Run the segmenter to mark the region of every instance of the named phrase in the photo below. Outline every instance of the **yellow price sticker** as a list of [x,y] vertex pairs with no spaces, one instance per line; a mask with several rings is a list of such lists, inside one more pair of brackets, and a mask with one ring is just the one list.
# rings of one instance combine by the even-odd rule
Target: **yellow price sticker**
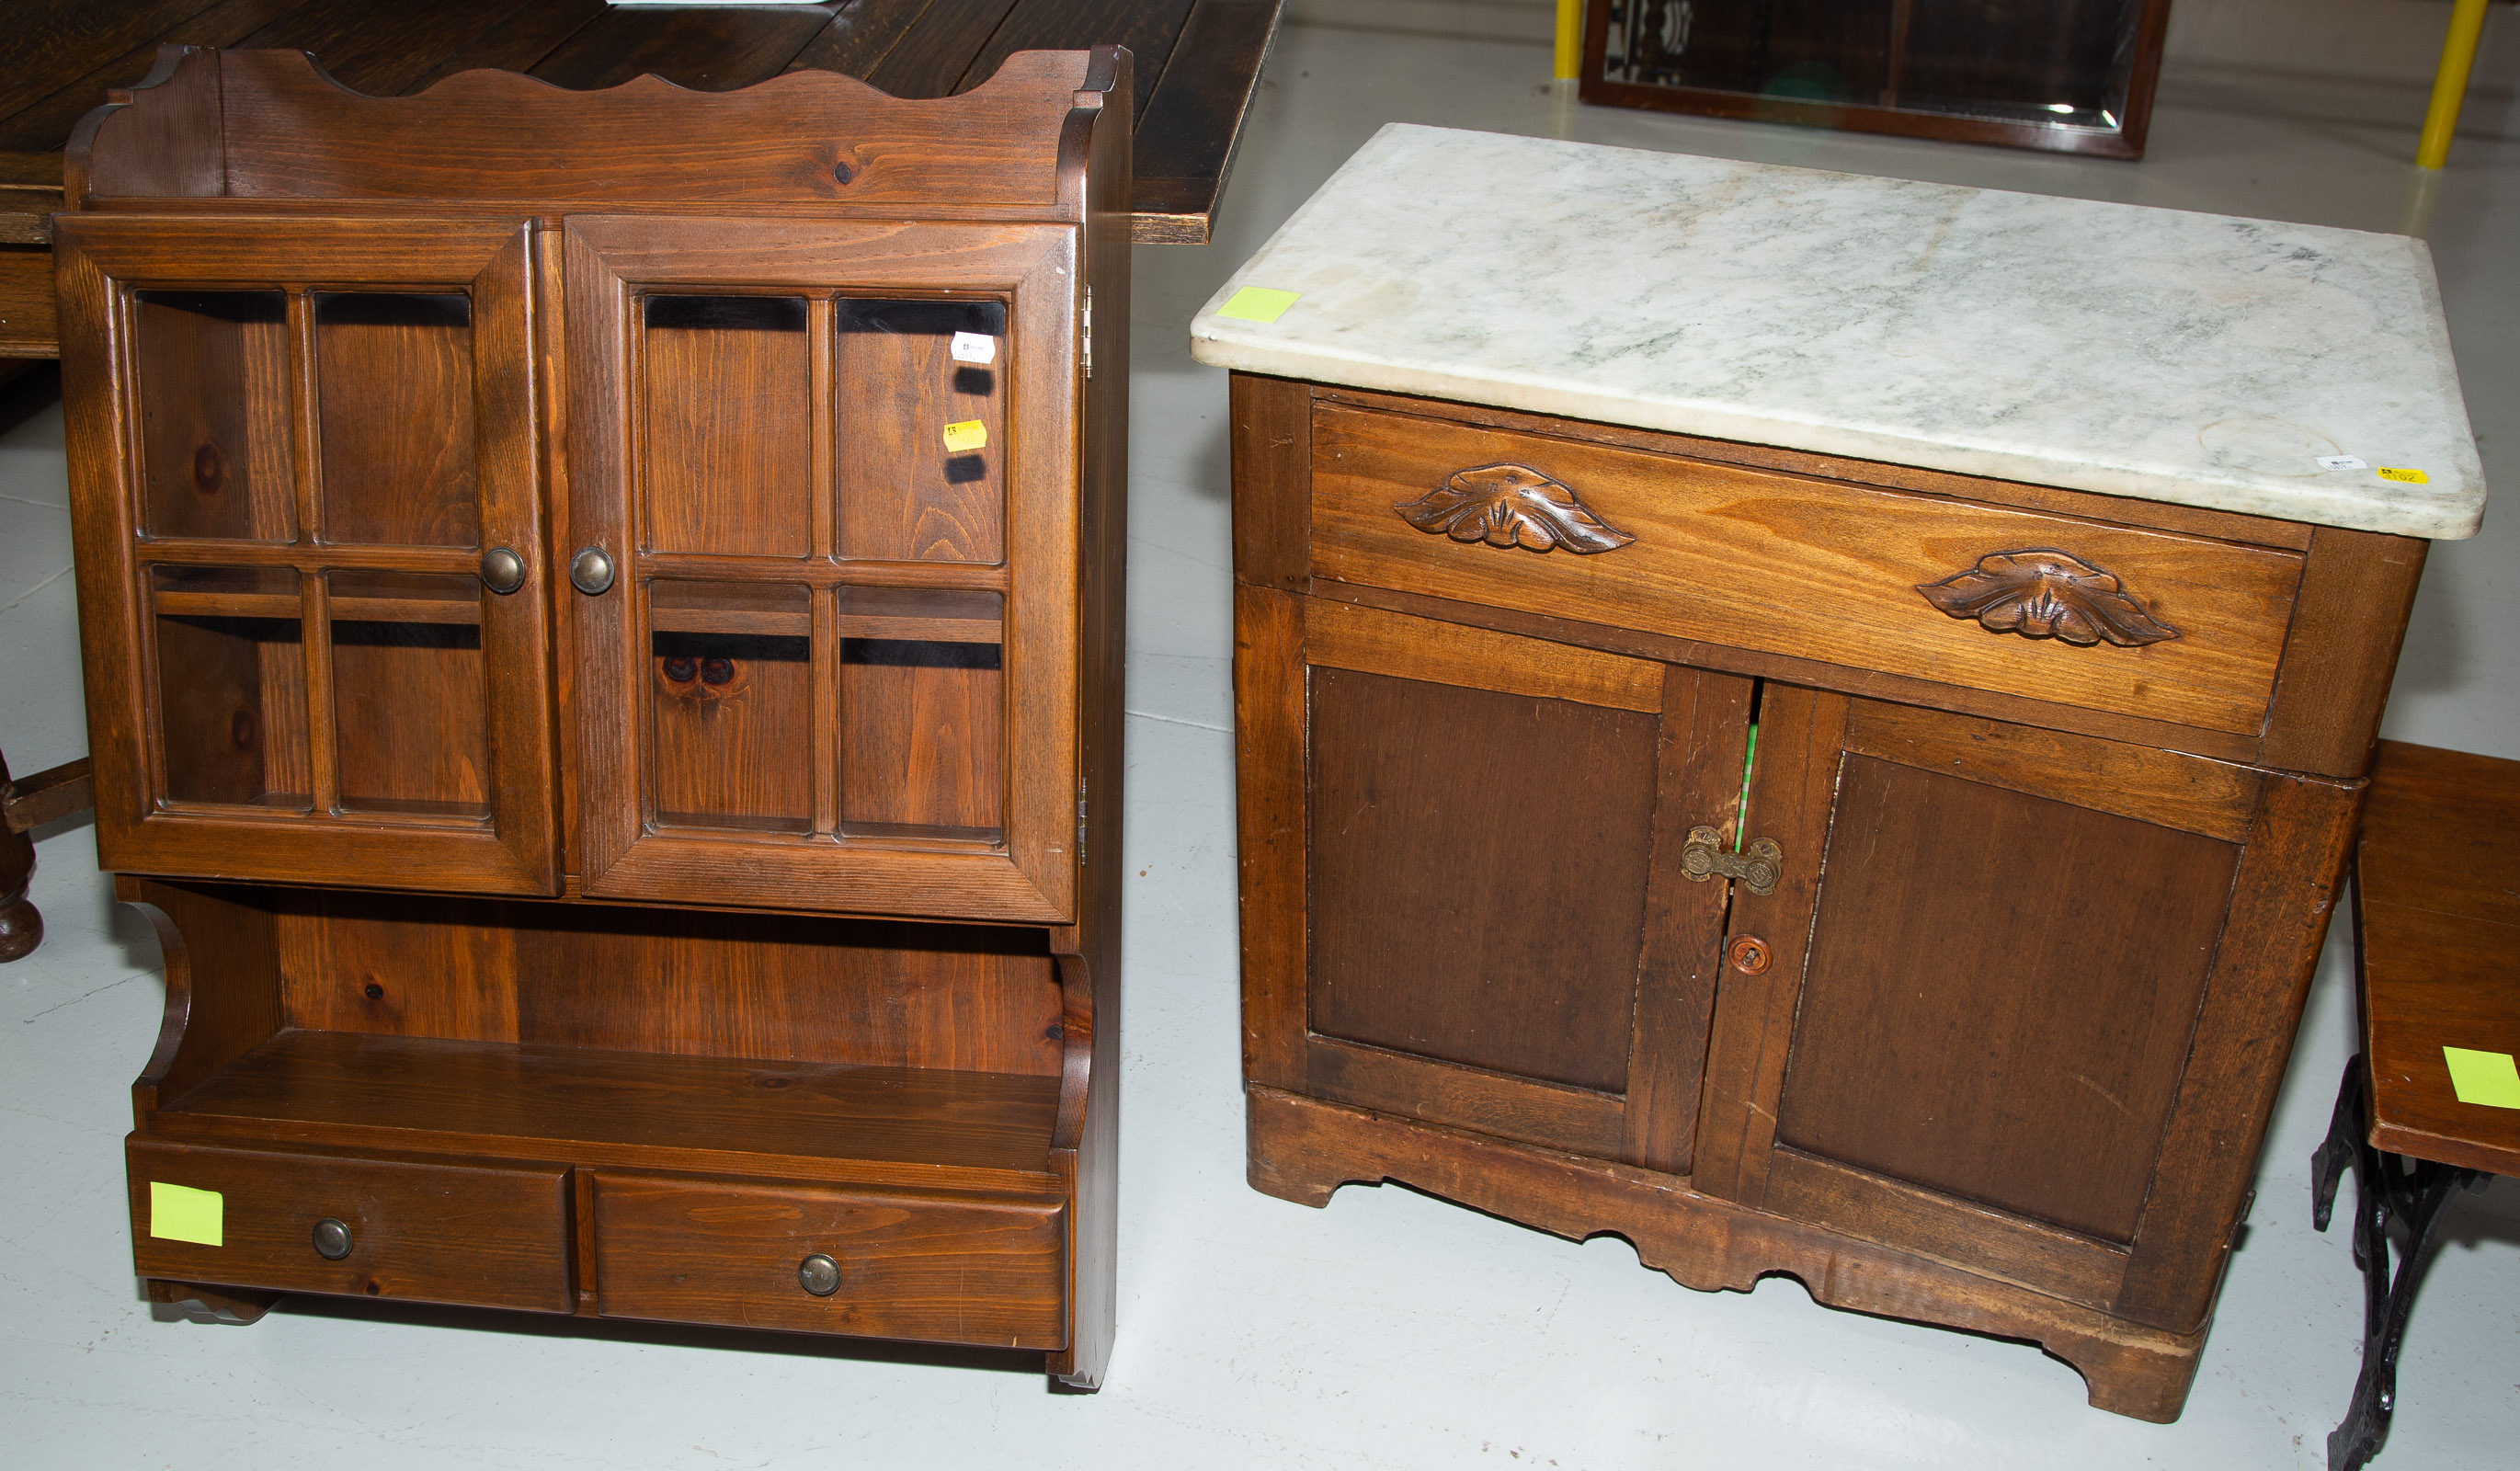
[[219,1192],[156,1181],[150,1183],[151,1208],[149,1232],[152,1237],[223,1247],[223,1195]]
[[2380,478],[2397,482],[2416,484],[2428,484],[2428,477],[2423,470],[2415,468],[2383,467],[2376,469],[2375,474]]
[[2472,1105],[2520,1109],[2520,1069],[2512,1053],[2447,1047],[2442,1048],[2456,1099]]
[[945,425],[942,431],[943,443],[948,453],[961,454],[983,449],[988,441],[986,425],[982,421],[965,421]]
[[1215,311],[1219,318],[1242,320],[1265,324],[1274,323],[1300,298],[1298,292],[1255,287],[1243,287]]

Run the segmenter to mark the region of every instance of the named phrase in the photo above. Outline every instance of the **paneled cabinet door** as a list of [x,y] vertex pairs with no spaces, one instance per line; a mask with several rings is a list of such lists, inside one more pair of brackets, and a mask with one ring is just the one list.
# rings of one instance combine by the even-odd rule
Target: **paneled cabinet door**
[[1698,845],[1730,855],[1750,705],[1748,680],[1246,586],[1238,591],[1238,723],[1247,749],[1241,812],[1246,871],[1245,1000],[1253,1080],[1318,1097],[1683,1174],[1688,1166],[1727,883],[1687,877],[1692,828],[1713,829]]
[[530,227],[520,222],[361,221],[64,215],[58,235],[82,623],[104,862],[132,871],[513,892],[556,888],[547,597],[538,498]]
[[575,217],[564,224],[571,482],[564,533],[574,590],[562,595],[578,797],[575,858],[590,895],[1063,922],[1073,917],[1076,817],[1077,284],[1073,230],[1063,227]]
[[2302,901],[2333,884],[2353,805],[2348,789],[2175,753],[1774,685],[1765,689],[1747,827],[1782,848],[1784,879],[1771,896],[1735,891],[1728,946],[1758,942],[1768,968],[1724,971],[1708,1069],[1697,1187],[1781,1214],[1947,1261],[2172,1331],[2192,1330],[2209,1307],[2226,1244],[2324,926],[2325,906]]

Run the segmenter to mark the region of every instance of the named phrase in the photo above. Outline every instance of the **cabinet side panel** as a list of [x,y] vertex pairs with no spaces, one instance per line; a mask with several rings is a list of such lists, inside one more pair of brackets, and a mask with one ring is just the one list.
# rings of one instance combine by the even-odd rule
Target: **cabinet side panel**
[[2131,1237],[2178,1082],[2239,854],[2230,843],[1855,754],[1845,762],[1797,1028],[1778,1114],[1778,1143],[2114,1241]]
[[1322,667],[1312,672],[1311,1024],[1322,1034],[1531,1078],[1612,1092],[1625,1090],[1654,785],[1656,718],[1645,713]]
[[1304,603],[1296,597],[1273,589],[1237,585],[1235,620],[1236,759],[1245,1079],[1299,1091],[1304,1085],[1306,943],[1305,878],[1308,846],[1304,795]]
[[2134,1258],[2113,1311],[2120,1316],[2178,1332],[2198,1326],[2208,1314],[2332,913],[2332,903],[2364,787],[2270,777],[2234,894],[2148,1197],[2134,1236]]

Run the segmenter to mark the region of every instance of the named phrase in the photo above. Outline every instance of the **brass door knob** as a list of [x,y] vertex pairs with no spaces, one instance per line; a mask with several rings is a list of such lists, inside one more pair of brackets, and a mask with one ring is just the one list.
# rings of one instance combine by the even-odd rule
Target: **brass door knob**
[[319,1221],[312,1230],[312,1243],[318,1255],[330,1261],[343,1260],[353,1249],[353,1237],[350,1228],[341,1220],[327,1217]]
[[525,576],[525,566],[521,557],[511,548],[495,547],[484,553],[480,559],[480,580],[494,593],[504,595],[513,594],[522,586]]
[[615,576],[613,559],[601,548],[590,546],[579,550],[570,562],[570,581],[577,590],[589,596],[601,595],[612,586]]
[[832,1295],[840,1284],[841,1271],[838,1263],[829,1254],[816,1253],[805,1257],[799,1264],[797,1275],[800,1286],[811,1295],[824,1298]]

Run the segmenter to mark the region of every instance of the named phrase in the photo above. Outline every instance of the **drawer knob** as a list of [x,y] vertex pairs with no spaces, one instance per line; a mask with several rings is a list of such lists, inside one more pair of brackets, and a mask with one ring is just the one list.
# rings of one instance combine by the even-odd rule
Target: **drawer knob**
[[313,1228],[312,1243],[317,1254],[327,1260],[339,1261],[349,1255],[354,1244],[351,1229],[341,1220],[327,1217],[319,1221]]
[[2122,646],[2139,646],[2180,637],[2178,630],[2152,617],[2123,587],[2117,577],[2070,555],[2053,549],[2024,549],[1985,555],[1972,566],[1935,583],[1917,585],[1916,590],[1930,602],[1956,618],[1972,618],[1992,632],[2016,632],[2031,638],[2054,637],[2081,646],[2103,641]]
[[570,562],[570,581],[577,590],[589,596],[601,595],[612,586],[615,574],[614,564],[610,557],[601,548],[590,546],[579,550]]
[[1773,893],[1781,875],[1782,848],[1772,838],[1753,839],[1740,854],[1725,851],[1719,830],[1705,825],[1690,828],[1682,852],[1682,876],[1691,881],[1705,881],[1718,876],[1741,881],[1752,893],[1763,896]]
[[512,548],[494,547],[482,555],[479,566],[480,580],[495,594],[508,595],[519,591],[525,579],[526,569],[521,557]]
[[1578,554],[1604,553],[1632,543],[1636,539],[1601,522],[1569,487],[1531,468],[1508,463],[1461,469],[1442,486],[1417,500],[1395,505],[1394,510],[1414,527],[1465,543],[1481,541],[1502,548],[1518,546],[1537,552],[1563,550]]
[[824,1298],[832,1295],[840,1284],[841,1273],[839,1264],[829,1254],[817,1253],[805,1257],[798,1266],[797,1275],[800,1286],[811,1295]]

